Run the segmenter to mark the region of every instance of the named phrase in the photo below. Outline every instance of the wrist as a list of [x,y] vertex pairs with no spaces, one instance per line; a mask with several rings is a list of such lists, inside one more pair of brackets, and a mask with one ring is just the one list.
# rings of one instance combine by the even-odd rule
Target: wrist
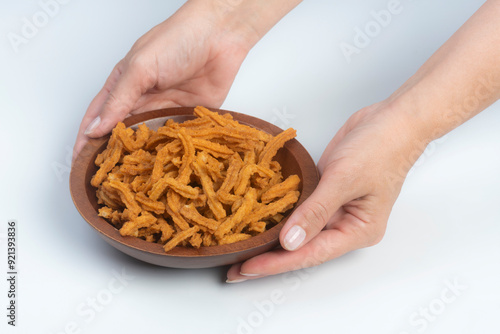
[[219,33],[219,38],[228,39],[232,42],[238,44],[249,51],[278,21],[303,0],[190,0],[184,5],[191,8],[202,15],[208,20],[215,31]]
[[[457,110],[456,106],[449,103],[450,99],[448,95],[451,91],[446,87],[441,87],[439,81],[435,81],[433,77],[424,71],[420,70],[403,84],[400,88],[393,93],[385,102],[393,110],[401,114],[401,117],[408,126],[408,130],[414,140],[426,145],[432,141],[441,137],[453,129],[467,120],[472,115],[463,115],[457,114]],[[462,119],[457,119],[460,115]]]

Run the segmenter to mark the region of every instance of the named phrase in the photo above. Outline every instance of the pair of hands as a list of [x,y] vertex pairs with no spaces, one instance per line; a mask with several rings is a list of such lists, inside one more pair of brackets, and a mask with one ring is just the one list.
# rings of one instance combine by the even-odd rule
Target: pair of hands
[[[359,111],[352,116],[329,143],[318,164],[321,180],[316,190],[290,217],[280,234],[280,242],[283,247],[257,256],[230,268],[227,275],[229,282],[238,282],[317,265],[356,249],[376,244],[382,239],[390,212],[400,190],[407,172],[422,150],[415,145],[415,133],[411,130],[407,120],[397,109],[401,107],[390,101],[385,101]],[[88,137],[95,138],[106,134],[120,121],[129,115],[166,107],[201,105],[218,108],[225,98],[240,66],[251,47],[242,36],[220,28],[210,20],[195,19],[180,12],[154,28],[138,40],[124,59],[116,65],[104,86],[91,103],[82,121],[75,146],[75,155],[82,149]]]

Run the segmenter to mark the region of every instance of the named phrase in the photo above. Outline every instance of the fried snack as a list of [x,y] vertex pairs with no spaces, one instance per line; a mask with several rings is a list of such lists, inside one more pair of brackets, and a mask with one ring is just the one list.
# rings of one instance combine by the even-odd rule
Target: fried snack
[[111,148],[109,144],[106,150],[110,152],[108,157],[99,165],[100,168],[92,178],[91,183],[92,186],[97,187],[106,179],[108,173],[113,169],[120,159],[122,154],[122,143],[117,143]]
[[300,178],[294,174],[283,180],[280,163],[272,160],[280,148],[297,134],[294,129],[288,129],[276,136],[240,123],[232,118],[231,113],[221,115],[203,107],[195,107],[194,112],[196,118],[179,124],[170,119],[156,131],[141,123],[135,131],[120,122],[113,130],[105,150],[96,157],[95,164],[99,167],[90,184],[95,187],[99,207],[98,214],[117,228],[122,236],[131,236],[162,245],[166,253],[176,247],[208,247],[227,244],[245,240],[268,230],[283,219],[283,215],[299,198]]
[[127,131],[124,124],[120,122],[115,128],[117,135],[120,139],[124,146],[127,151],[132,152],[142,148],[148,139],[150,134],[149,129],[145,124],[140,124],[137,131],[135,134],[135,140],[132,138],[135,132],[131,131]]
[[292,191],[296,191],[299,187],[300,179],[297,175],[291,175],[284,181],[280,183],[276,184],[272,186],[262,194],[261,199],[261,203],[267,203],[271,202],[274,198],[280,198],[284,196],[288,193]]
[[127,209],[129,209],[133,214],[138,215],[142,210],[136,200],[134,195],[129,187],[129,185],[117,180],[109,181],[109,186],[114,189],[118,192],[122,203],[124,203]]
[[253,174],[258,173],[262,176],[266,176],[270,178],[275,174],[270,169],[253,164],[248,164],[250,165],[245,165],[242,169],[240,173],[239,181],[234,190],[235,195],[239,196],[243,195],[246,191],[250,182],[250,178],[251,178]]
[[186,198],[195,199],[199,196],[199,188],[194,188],[184,184],[176,179],[173,178],[167,175],[161,179],[155,184],[150,192],[149,197],[153,200],[157,200],[163,193],[167,187],[173,190],[180,195]]
[[230,193],[238,180],[238,175],[242,165],[242,161],[240,156],[238,154],[234,154],[231,158],[229,163],[229,167],[227,169],[226,176],[221,186],[217,192],[217,197],[219,201],[225,204],[232,205],[239,197],[235,195]]
[[123,236],[130,236],[139,237],[139,229],[149,227],[157,221],[157,218],[148,212],[144,211],[141,215],[137,217],[130,221],[124,223],[120,230],[120,234]]
[[199,228],[198,226],[194,226],[177,234],[165,244],[164,249],[166,253],[175,247],[181,242],[191,237],[197,232],[198,232]]
[[220,224],[218,221],[202,216],[197,210],[194,206],[193,204],[189,205],[185,205],[180,211],[183,216],[187,219],[188,219],[197,224],[205,227],[211,231],[213,232],[217,230]]
[[141,204],[143,210],[146,211],[154,212],[155,214],[160,215],[164,213],[165,211],[165,204],[161,202],[159,202],[148,197],[142,192],[138,192],[137,194],[136,192],[135,200]]
[[253,208],[257,198],[256,191],[253,187],[246,194],[241,204],[235,213],[223,223],[220,226],[215,232],[215,236],[221,240],[231,229],[242,221],[244,217],[250,213]]
[[268,142],[259,156],[259,165],[266,168],[269,168],[272,159],[276,154],[279,149],[289,140],[295,138],[296,134],[296,129],[289,128],[279,134],[273,138]]
[[193,162],[193,167],[196,174],[199,178],[203,188],[203,190],[207,197],[207,203],[214,216],[219,220],[226,217],[226,212],[221,203],[217,198],[213,187],[213,183],[210,177],[208,176],[206,167],[202,159],[198,155],[197,160]]
[[267,205],[264,205],[260,208],[244,218],[242,222],[234,230],[234,232],[238,233],[242,231],[248,224],[252,222],[256,222],[270,217],[280,212],[285,212],[298,200],[300,193],[299,191],[294,191],[288,193],[282,198],[278,200]]
[[242,233],[236,233],[227,236],[219,240],[219,245],[221,245],[233,243],[238,241],[242,241],[250,238],[253,235]]

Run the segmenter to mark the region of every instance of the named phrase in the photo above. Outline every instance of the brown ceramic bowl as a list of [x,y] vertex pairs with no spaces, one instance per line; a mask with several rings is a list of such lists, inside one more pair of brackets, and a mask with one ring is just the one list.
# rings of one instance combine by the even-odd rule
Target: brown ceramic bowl
[[[183,268],[199,268],[212,267],[236,263],[267,251],[279,245],[279,233],[291,212],[291,209],[280,223],[264,233],[243,241],[220,246],[202,247],[198,249],[183,247],[177,247],[167,253],[164,252],[162,245],[148,242],[138,238],[121,236],[118,230],[104,219],[97,215],[98,206],[95,189],[90,184],[91,178],[97,170],[94,161],[97,155],[105,149],[109,136],[90,140],[82,150],[74,162],[70,176],[70,191],[75,205],[81,215],[98,233],[104,240],[117,249],[133,257],[146,262],[166,267]],[[301,204],[313,191],[318,184],[319,176],[314,162],[306,150],[296,139],[287,142],[274,158],[281,163],[284,178],[293,174],[298,174],[301,180],[301,195],[294,208]],[[124,122],[126,126],[133,126],[145,122],[150,128],[155,129],[163,125],[168,118],[173,118],[177,123],[193,118],[193,108],[187,107],[180,107],[152,111],[128,117]],[[231,113],[236,120],[243,124],[249,125],[275,135],[283,130],[261,119],[239,113],[222,110],[213,110],[222,113]]]

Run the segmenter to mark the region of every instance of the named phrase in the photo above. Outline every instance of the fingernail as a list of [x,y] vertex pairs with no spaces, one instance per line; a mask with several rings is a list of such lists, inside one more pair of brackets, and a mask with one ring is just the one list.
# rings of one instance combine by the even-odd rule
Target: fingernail
[[248,279],[241,278],[243,279],[238,279],[232,280],[228,279],[227,278],[226,283],[237,283],[246,281]]
[[297,225],[296,225],[291,228],[290,228],[285,237],[284,241],[284,245],[283,245],[285,249],[292,251],[298,248],[304,240],[306,236],[306,234],[303,228]]
[[90,134],[98,127],[101,122],[101,120],[100,116],[97,116],[88,126],[84,133],[86,135]]
[[250,273],[246,273],[240,272],[240,275],[248,277],[253,277],[260,276],[260,274]]

